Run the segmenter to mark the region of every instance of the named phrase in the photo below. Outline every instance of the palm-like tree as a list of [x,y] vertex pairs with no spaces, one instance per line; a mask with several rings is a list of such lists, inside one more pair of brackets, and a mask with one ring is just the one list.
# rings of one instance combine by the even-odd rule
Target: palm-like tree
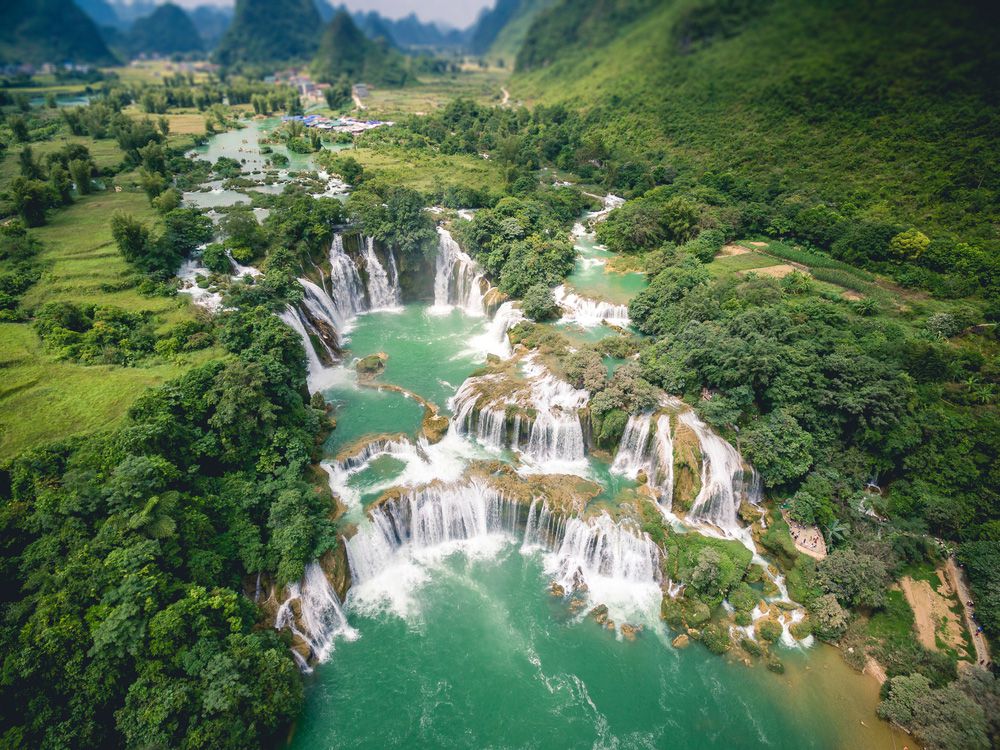
[[847,532],[849,527],[838,519],[835,519],[824,527],[823,531],[826,543],[828,547],[832,547],[837,543],[845,541]]

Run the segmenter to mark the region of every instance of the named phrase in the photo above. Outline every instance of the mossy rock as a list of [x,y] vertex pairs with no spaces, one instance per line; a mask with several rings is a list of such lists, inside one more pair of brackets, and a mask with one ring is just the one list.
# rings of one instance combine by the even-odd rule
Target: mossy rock
[[807,618],[791,624],[789,629],[792,635],[798,640],[803,640],[812,634],[812,622]]
[[772,655],[766,665],[768,670],[777,674],[783,674],[785,671],[785,667],[782,661],[776,657]]
[[674,461],[674,475],[673,506],[674,510],[688,511],[701,488],[701,463],[702,457],[699,442],[697,436],[691,428],[681,423],[677,423],[675,427],[675,433],[673,441]]
[[690,626],[698,626],[708,621],[711,617],[711,611],[707,604],[696,599],[684,599],[682,605],[685,622]]
[[731,648],[731,641],[728,632],[728,628],[723,624],[711,623],[702,628],[701,640],[711,652],[720,655],[725,653]]
[[758,639],[773,643],[780,639],[783,630],[781,624],[776,620],[770,617],[758,620],[755,624],[754,628]]
[[424,418],[422,424],[422,431],[429,443],[433,444],[438,442],[444,437],[448,430],[449,426],[449,421],[448,417],[437,414],[428,413]]
[[736,624],[742,627],[746,627],[752,623],[752,618],[750,614],[746,612],[739,611],[734,614],[734,620]]
[[364,376],[371,377],[381,374],[384,370],[388,355],[380,352],[375,354],[369,355],[362,358],[356,363],[356,369],[358,373]]
[[679,602],[668,597],[664,597],[661,604],[661,617],[671,629],[678,630],[683,627],[684,619],[683,610]]
[[764,650],[760,644],[749,638],[745,637],[741,639],[740,644],[741,648],[748,654],[755,657],[761,656],[764,652]]

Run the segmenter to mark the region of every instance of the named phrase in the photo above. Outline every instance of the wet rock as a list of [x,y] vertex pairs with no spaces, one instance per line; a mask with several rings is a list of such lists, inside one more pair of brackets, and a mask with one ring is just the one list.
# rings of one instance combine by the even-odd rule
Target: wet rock
[[676,637],[672,642],[672,646],[678,649],[687,647],[690,643],[690,637],[686,634],[681,634]]
[[620,630],[624,638],[630,641],[634,641],[638,633],[642,632],[642,625],[632,625],[624,622],[621,626]]
[[355,365],[357,371],[360,375],[368,377],[374,377],[380,374],[384,371],[388,355],[381,352],[361,358]]
[[565,597],[566,592],[564,587],[556,582],[552,581],[549,588],[551,595],[557,597],[561,598]]
[[602,604],[591,610],[590,615],[600,624],[608,623],[608,610],[607,606]]
[[449,419],[445,416],[433,413],[427,413],[424,418],[422,424],[422,431],[429,443],[434,444],[442,440],[449,428]]

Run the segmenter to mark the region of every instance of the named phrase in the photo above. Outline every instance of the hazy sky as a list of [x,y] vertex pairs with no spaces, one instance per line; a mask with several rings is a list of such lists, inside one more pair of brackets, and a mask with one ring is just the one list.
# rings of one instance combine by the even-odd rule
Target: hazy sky
[[[352,10],[375,10],[389,18],[400,18],[414,11],[420,19],[426,21],[440,21],[459,28],[467,26],[473,22],[482,8],[494,5],[496,0],[331,0],[331,5],[338,6],[343,4]],[[174,0],[178,4],[188,8],[203,4],[232,5],[235,0]],[[273,0],[276,6],[280,4],[280,0]]]

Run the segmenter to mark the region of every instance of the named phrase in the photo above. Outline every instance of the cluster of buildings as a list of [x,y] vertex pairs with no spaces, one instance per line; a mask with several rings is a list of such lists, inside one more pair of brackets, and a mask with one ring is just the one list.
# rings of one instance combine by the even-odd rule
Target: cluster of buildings
[[289,69],[266,77],[264,82],[288,86],[296,90],[306,104],[321,104],[325,102],[325,91],[330,88],[330,84],[314,82],[309,75],[296,69]]
[[378,127],[394,125],[394,122],[375,120],[360,120],[349,117],[344,117],[333,119],[317,115],[305,115],[301,116],[288,116],[281,118],[286,121],[300,121],[308,128],[315,128],[321,130],[355,135]]
[[80,64],[69,61],[57,64],[49,62],[38,65],[26,63],[13,63],[0,66],[0,75],[13,77],[18,76],[49,75],[61,72],[78,73],[87,74],[95,68],[88,64]]

